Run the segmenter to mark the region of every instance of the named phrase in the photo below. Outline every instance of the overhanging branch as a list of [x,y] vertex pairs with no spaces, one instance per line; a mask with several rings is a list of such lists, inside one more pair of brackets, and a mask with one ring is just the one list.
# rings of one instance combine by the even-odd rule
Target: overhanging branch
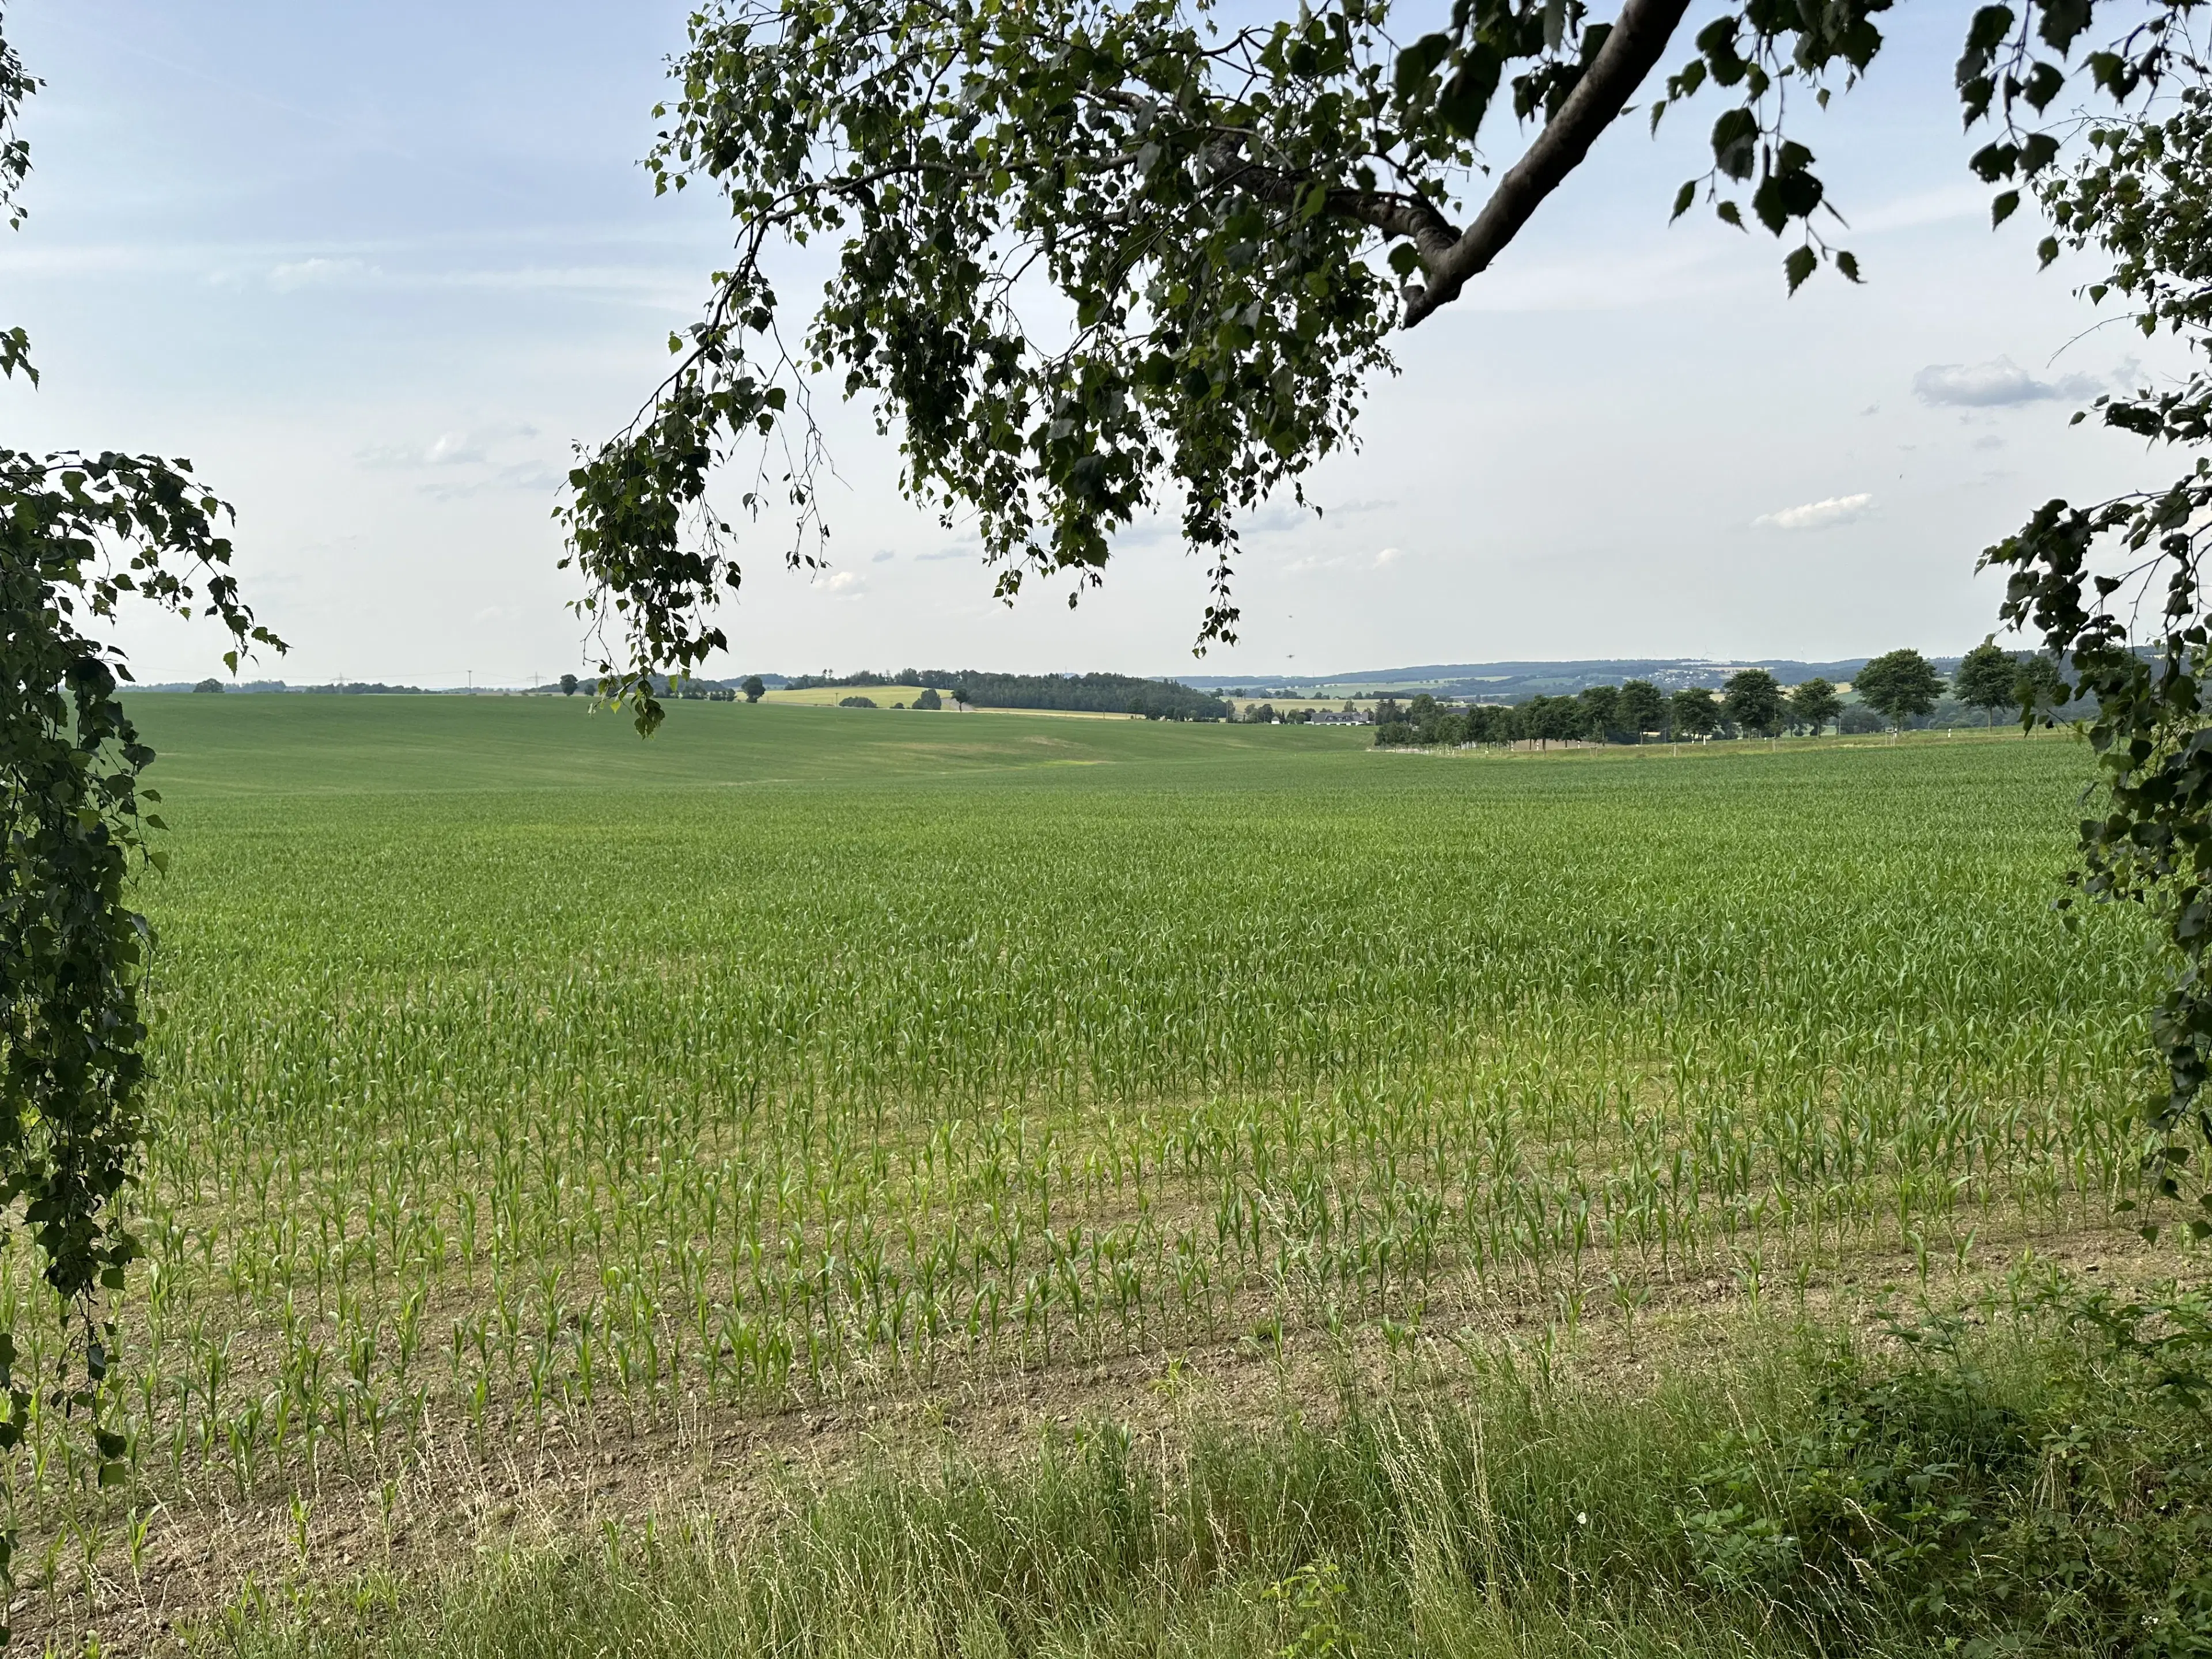
[[1428,283],[1407,289],[1404,326],[1411,328],[1458,296],[1468,280],[1485,270],[1548,197],[1583,160],[1598,136],[1616,118],[1662,54],[1686,11],[1688,0],[1628,0],[1587,72],[1519,161],[1508,170],[1470,228],[1436,259],[1423,256]]

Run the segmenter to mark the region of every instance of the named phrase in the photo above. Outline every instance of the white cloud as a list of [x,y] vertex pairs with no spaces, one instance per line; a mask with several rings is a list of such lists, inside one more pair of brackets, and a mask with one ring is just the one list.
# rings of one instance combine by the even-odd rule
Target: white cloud
[[2075,374],[2054,381],[2038,380],[2004,356],[1975,365],[1939,364],[1924,367],[1914,376],[1913,391],[1921,402],[1932,406],[1990,407],[2013,406],[2037,401],[2089,397],[2103,389],[2105,382],[2094,376]]
[[1759,516],[1753,521],[1753,527],[1790,531],[1820,530],[1854,521],[1867,515],[1875,505],[1871,494],[1861,493],[1802,504]]
[[484,459],[484,452],[466,433],[450,432],[439,435],[428,447],[422,455],[423,464],[434,466],[471,464]]
[[1334,570],[1377,571],[1396,564],[1410,556],[1401,548],[1389,546],[1370,554],[1310,555],[1294,560],[1284,568],[1287,574]]
[[856,573],[847,569],[832,573],[820,584],[834,597],[849,599],[860,597],[866,591],[863,578]]
[[289,292],[306,288],[343,285],[373,279],[382,274],[377,267],[354,258],[331,258],[316,257],[276,265],[269,274],[270,285],[280,292]]
[[473,427],[466,431],[443,431],[424,445],[371,445],[354,452],[354,461],[362,467],[460,469],[492,467],[473,477],[447,477],[422,485],[422,493],[438,500],[451,500],[494,489],[561,489],[569,474],[544,460],[511,460],[493,465],[493,450],[535,438],[538,429],[527,422],[506,422],[490,427]]

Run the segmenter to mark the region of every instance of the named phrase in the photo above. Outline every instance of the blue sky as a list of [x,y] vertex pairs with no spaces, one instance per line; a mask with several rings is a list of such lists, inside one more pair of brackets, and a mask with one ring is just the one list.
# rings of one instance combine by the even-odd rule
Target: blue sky
[[[11,445],[146,448],[188,456],[239,510],[240,569],[250,598],[295,649],[264,671],[288,678],[528,684],[585,660],[551,511],[571,446],[618,426],[661,371],[667,331],[690,319],[728,238],[715,200],[654,197],[636,165],[688,7],[654,0],[286,5],[260,1],[16,0],[6,23],[45,89],[27,113],[34,164],[27,227],[0,246],[6,321],[30,328],[44,387],[4,387]],[[1244,638],[1203,672],[1258,676],[1423,662],[1596,655],[1841,656],[1907,645],[1956,652],[1992,627],[1998,585],[1972,574],[1975,553],[2051,495],[2101,495],[2158,472],[2133,442],[2065,422],[2080,401],[2155,352],[2072,297],[2080,272],[2035,273],[2031,214],[1993,235],[1948,89],[1964,10],[1901,7],[1870,82],[1804,125],[1871,281],[1855,290],[1826,276],[1786,300],[1773,240],[1665,214],[1711,114],[1677,112],[1656,142],[1624,123],[1468,296],[1401,342],[1401,374],[1374,386],[1360,453],[1331,460],[1311,480],[1326,517],[1262,514],[1241,559]],[[1128,537],[1104,587],[1073,611],[1043,588],[1007,611],[963,538],[898,500],[894,450],[860,408],[831,412],[833,571],[811,581],[784,573],[772,533],[755,541],[743,601],[725,610],[732,671],[929,665],[1193,672],[1188,646],[1204,598],[1200,566],[1157,530]],[[198,677],[221,647],[204,628],[149,619],[125,633],[141,678]]]

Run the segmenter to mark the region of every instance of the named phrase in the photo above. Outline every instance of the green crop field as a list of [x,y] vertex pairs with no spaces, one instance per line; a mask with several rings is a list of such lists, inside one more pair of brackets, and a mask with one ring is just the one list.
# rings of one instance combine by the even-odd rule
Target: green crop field
[[[684,1499],[740,1514],[813,1439],[865,1464],[870,1427],[1114,1415],[1216,1373],[1296,1378],[1296,1354],[1388,1370],[1504,1332],[1554,1348],[1692,1342],[1713,1308],[1827,1306],[2045,1254],[2113,1249],[2138,1154],[2124,1115],[2148,1087],[2143,1015],[2160,968],[2151,933],[2132,913],[2053,914],[2087,763],[2071,740],[1965,739],[1434,758],[1373,752],[1364,732],[682,704],[652,742],[578,699],[140,696],[132,705],[160,759],[172,868],[143,895],[159,928],[152,1154],[134,1197],[148,1253],[125,1297],[115,1422],[129,1434],[130,1482],[96,1492],[51,1412],[14,1471],[27,1611],[148,1639],[257,1585],[438,1568],[507,1524],[584,1537]],[[57,1342],[20,1235],[6,1248],[7,1294],[33,1364]],[[262,1640],[251,1618],[207,1639]]]

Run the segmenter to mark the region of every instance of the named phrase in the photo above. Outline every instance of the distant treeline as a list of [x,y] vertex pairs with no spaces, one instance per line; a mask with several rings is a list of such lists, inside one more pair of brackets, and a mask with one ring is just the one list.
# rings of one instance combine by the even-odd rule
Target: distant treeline
[[1232,717],[1231,705],[1223,699],[1180,684],[1109,673],[1075,675],[1024,675],[963,671],[906,669],[892,675],[862,672],[849,674],[796,677],[787,681],[788,689],[927,687],[971,707],[1140,714],[1146,718],[1184,720],[1224,720]]
[[[261,680],[234,684],[212,677],[191,684],[190,690],[198,692],[282,693],[323,695],[362,695],[391,694],[426,695],[422,688],[413,685],[352,682],[313,685],[291,685],[281,680]],[[146,688],[149,690],[185,690],[180,683]]]
[[1646,679],[1588,687],[1574,696],[1537,696],[1518,703],[1475,703],[1456,708],[1425,692],[1403,707],[1386,697],[1376,709],[1376,744],[1384,746],[1638,742],[1649,738],[1698,739],[1835,731],[1846,734],[1917,726],[1956,717],[1993,725],[1999,717],[2017,720],[2025,708],[2046,720],[2069,713],[2074,693],[2051,658],[2034,653],[2014,655],[1987,642],[1967,653],[1949,681],[1917,652],[1905,648],[1868,661],[1858,672],[1850,701],[1824,677],[1812,677],[1788,688],[1761,667],[1742,670],[1729,678],[1719,696],[1702,686],[1667,692]]

